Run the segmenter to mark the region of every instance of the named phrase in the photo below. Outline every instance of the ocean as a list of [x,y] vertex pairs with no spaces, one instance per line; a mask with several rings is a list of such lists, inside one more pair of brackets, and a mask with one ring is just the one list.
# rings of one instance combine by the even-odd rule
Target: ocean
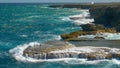
[[[43,43],[48,41],[55,40],[60,40],[60,34],[62,34],[67,33],[79,30],[82,30],[80,26],[80,24],[84,22],[85,20],[82,20],[83,22],[79,23],[69,19],[68,17],[71,16],[83,14],[84,15],[89,11],[73,8],[53,8],[49,7],[48,8],[49,4],[0,4],[0,68],[120,68],[120,64],[119,60],[115,60],[115,59],[108,61],[109,60],[102,61],[104,62],[93,61],[75,60],[70,60],[51,62],[24,62],[16,60],[9,52],[14,48],[18,47],[16,46],[21,46],[28,43],[35,42]],[[16,51],[17,53],[17,50]]]

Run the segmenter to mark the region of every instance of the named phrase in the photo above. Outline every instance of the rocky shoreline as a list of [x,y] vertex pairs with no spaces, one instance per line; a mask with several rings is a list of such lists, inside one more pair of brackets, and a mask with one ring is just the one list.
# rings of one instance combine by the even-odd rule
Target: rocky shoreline
[[61,50],[74,47],[74,45],[70,44],[66,43],[68,42],[58,41],[50,41],[48,42],[44,43],[46,44],[41,44],[37,45],[35,44],[34,46],[30,46],[25,49],[23,53],[24,56],[34,58],[45,59],[45,56],[49,58],[51,57],[55,57],[51,55],[53,54],[49,53],[52,51]]
[[[85,46],[77,47],[72,44],[67,43],[63,41],[55,41],[53,42],[49,42],[53,44],[52,45],[48,44],[50,45],[45,44],[43,45],[44,44],[40,45],[36,45],[28,47],[24,50],[23,56],[27,57],[28,59],[28,57],[40,60],[56,59],[67,58],[74,58],[83,59],[87,59],[88,61],[95,60],[99,60],[108,59],[110,60],[114,58],[116,59],[120,59],[120,49],[116,48],[102,47]],[[56,42],[56,45],[55,43]]]
[[69,40],[68,41],[72,39],[72,40],[78,38],[79,36],[90,35],[95,35],[94,39],[105,39],[104,33],[114,33],[118,34],[120,33],[115,30],[117,29],[111,28],[107,28],[102,25],[101,25],[87,24],[85,25],[81,25],[81,26],[83,30],[73,32],[66,34],[61,34],[61,38],[65,40]]
[[120,20],[120,2],[116,3],[102,3],[88,4],[70,4],[56,5],[52,5],[49,7],[54,7],[54,8],[58,7],[65,8],[72,8],[85,9],[89,9],[90,14],[92,18],[94,18],[95,21],[92,23],[99,24],[100,24],[108,28],[111,27],[116,29],[116,31],[120,31],[120,24],[119,26]]
[[[70,34],[61,34],[61,36],[64,41],[53,41],[47,42],[43,44],[36,45],[27,47],[23,52],[23,56],[27,58],[33,58],[39,60],[57,59],[64,58],[72,58],[83,59],[87,59],[89,61],[94,60],[98,60],[109,59],[107,60],[116,59],[120,59],[120,49],[118,48],[100,47],[85,46],[83,47],[77,47],[74,45],[67,42],[65,41],[80,41],[78,42],[84,41],[84,43],[87,43],[86,40],[89,41],[97,41],[101,40],[107,42],[108,47],[110,45],[115,45],[111,43],[109,45],[108,43],[110,43],[106,39],[104,35],[104,33],[112,33],[119,34],[119,24],[118,26],[119,20],[119,15],[118,18],[115,17],[116,15],[120,13],[119,8],[119,3],[115,4],[113,3],[111,4],[96,4],[92,5],[90,4],[86,4],[78,5],[80,4],[74,5],[75,4],[63,5],[53,5],[49,7],[60,8],[71,8],[86,9],[90,9],[90,11],[91,17],[95,19],[95,21],[91,24],[87,24],[81,25],[82,29],[82,30],[77,31],[69,33]],[[83,36],[86,35],[93,35],[96,37],[92,38],[82,38],[79,36]],[[77,17],[69,17],[72,19],[80,19]],[[111,23],[115,23],[116,21],[116,24],[114,25]],[[113,9],[117,10],[118,11],[113,11]],[[115,14],[115,16],[114,16],[114,12]],[[111,14],[112,12],[113,14]],[[106,25],[107,24],[109,25]],[[97,35],[98,34],[100,35]]]
[[[120,20],[120,3],[99,3],[91,4],[88,3],[84,4],[64,4],[56,5],[52,5],[49,7],[58,8],[70,8],[85,9],[89,9],[90,14],[90,18],[93,18],[94,20],[92,23],[94,24],[88,24],[90,23],[86,24],[80,25],[81,26],[83,30],[77,31],[72,32],[67,34],[61,34],[62,39],[67,40],[74,39],[72,38],[77,38],[82,35],[96,35],[98,32],[103,34],[104,33],[117,33],[115,34],[119,33],[120,29],[120,24],[119,26]],[[104,39],[104,37],[100,37],[96,36],[95,38],[100,39]],[[70,18],[71,19],[76,19],[76,18],[76,17],[72,18],[74,17]],[[78,16],[77,19],[79,19],[79,18]]]

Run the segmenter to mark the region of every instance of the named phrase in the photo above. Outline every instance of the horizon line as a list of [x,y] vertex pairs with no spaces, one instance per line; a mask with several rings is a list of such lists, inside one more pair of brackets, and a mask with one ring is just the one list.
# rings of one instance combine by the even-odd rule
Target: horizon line
[[120,2],[96,2],[93,1],[89,2],[0,2],[1,3],[41,3],[39,4],[44,3],[49,3],[47,4],[51,3],[49,4],[53,3],[57,3],[55,4],[60,3],[92,3],[90,2],[99,3],[120,3]]

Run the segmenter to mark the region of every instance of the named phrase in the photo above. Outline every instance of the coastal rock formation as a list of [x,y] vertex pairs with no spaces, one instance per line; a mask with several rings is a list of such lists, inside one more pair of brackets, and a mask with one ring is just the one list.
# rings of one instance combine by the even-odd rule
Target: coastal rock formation
[[104,37],[102,36],[99,35],[99,36],[95,34],[100,34],[102,35],[102,33],[116,33],[116,29],[112,28],[107,28],[102,25],[96,24],[98,25],[92,24],[88,24],[84,25],[81,25],[81,26],[83,30],[72,32],[68,34],[61,34],[61,38],[65,40],[69,40],[73,38],[77,38],[82,35],[96,35],[95,39],[96,37],[98,40],[98,37],[102,37],[100,38]]
[[[66,43],[64,42],[58,41],[58,44],[56,41],[56,44],[51,46],[52,45],[35,45],[32,47],[28,47],[24,50],[23,55],[23,56],[32,58],[40,60],[39,59],[43,60],[52,59],[70,58],[74,58],[83,59],[87,59],[88,61],[91,60],[89,61],[94,60],[98,60],[109,59],[109,60],[114,58],[119,59],[120,59],[120,49],[115,48],[101,47],[93,47],[89,46],[81,47],[76,47],[73,45],[71,45],[67,43],[67,46]],[[58,45],[61,43],[66,45],[66,46]]]
[[[90,14],[91,18],[94,18],[94,20],[90,25],[89,23],[80,25],[82,28],[82,30],[69,33],[70,34],[61,34],[61,38],[65,40],[69,40],[75,38],[73,39],[77,38],[82,35],[95,35],[99,33],[101,34],[108,33],[118,33],[120,30],[119,26],[119,22],[120,16],[119,18],[120,14],[120,10],[119,10],[120,8],[118,2],[117,4],[111,3],[107,4],[93,4],[95,5],[87,4],[78,4],[80,5],[76,4],[72,5],[68,4],[62,6],[63,8],[65,7],[70,8],[74,8],[72,7],[77,8],[82,8],[82,9],[86,8],[90,9]],[[97,37],[93,37],[96,39],[106,39],[102,36],[95,36]],[[79,19],[79,16],[73,16],[72,19]],[[78,22],[80,22],[79,20]],[[77,7],[78,6],[80,7]],[[70,18],[71,20],[71,17]]]
[[120,24],[119,26],[120,20],[120,6],[115,5],[113,6],[105,6],[93,7],[90,9],[90,13],[92,18],[94,18],[95,21],[93,22],[96,24],[101,24],[106,26],[107,27],[113,27],[118,31],[120,31]]
[[[22,55],[27,58],[32,58],[40,60],[54,59],[69,58],[86,59],[89,61],[93,60],[97,60],[110,59],[108,60],[115,59],[120,59],[120,49],[116,48],[102,47],[90,47],[92,46],[77,47],[73,45],[63,41],[54,41],[52,42],[48,42],[44,44],[37,45],[31,46],[28,47],[24,50]],[[79,36],[86,35],[95,35],[94,39],[89,39],[93,41],[97,41],[95,40],[98,39],[105,42],[112,42],[109,45],[114,42],[106,40],[102,40],[105,39],[103,35],[105,33],[117,33],[117,31],[120,31],[119,26],[120,13],[120,9],[119,4],[115,5],[116,4],[106,4],[108,5],[100,4],[93,4],[95,5],[88,4],[84,5],[80,5],[76,4],[78,5],[60,5],[50,6],[53,7],[59,7],[63,8],[67,7],[71,8],[75,8],[90,9],[90,11],[91,17],[95,19],[94,23],[90,24],[86,24],[82,25],[81,26],[83,30],[72,32],[68,34],[63,34],[61,35],[62,39],[67,40],[79,39],[78,38]],[[74,17],[70,17],[70,19],[75,20],[80,18],[76,16],[75,16]],[[87,39],[80,39],[83,41],[89,40]],[[120,41],[115,41],[118,42]],[[97,35],[98,34],[100,35]]]
[[[82,59],[81,58],[89,60],[96,60],[109,59],[116,58],[120,58],[119,54],[120,50],[119,49],[115,49],[104,47],[92,47],[86,46],[88,47],[76,47],[63,50],[57,51],[52,51],[51,53],[57,54],[58,55],[58,54],[62,56],[62,57],[59,58],[76,58]],[[58,58],[60,57],[56,57]],[[64,55],[66,56],[63,56]]]
[[90,14],[93,19],[94,17],[94,22],[95,24],[99,24],[103,25],[108,28],[110,27],[111,29],[111,27],[117,29],[115,30],[120,31],[120,23],[119,25],[120,21],[120,3],[102,3],[90,4],[86,3],[88,4],[67,4],[57,5],[53,5],[49,6],[52,7],[57,8],[55,7],[59,8],[57,7],[66,8],[72,8],[85,9],[89,9]]
[[[58,56],[59,56],[59,55],[51,53],[50,54],[51,51],[60,50],[68,48],[74,47],[74,45],[67,43],[69,42],[57,41],[50,41],[48,42],[44,43],[46,44],[41,44],[27,47],[24,51],[23,55],[27,57],[30,56],[28,57],[37,58],[43,59],[48,58],[54,58]],[[64,56],[66,56],[65,54]]]
[[[82,35],[95,35],[99,32],[100,33],[118,33],[120,30],[120,24],[119,26],[120,20],[120,3],[98,3],[92,4],[86,3],[88,4],[68,4],[56,5],[52,5],[49,7],[60,8],[58,7],[65,8],[70,8],[85,9],[89,9],[90,14],[90,18],[92,18],[95,20],[91,22],[94,24],[88,24],[88,23],[84,25],[85,24],[81,25],[81,26],[83,30],[82,31],[78,31],[72,32],[68,34],[63,34],[61,35],[62,39],[69,40],[75,38],[77,38]],[[79,17],[82,18],[79,16],[72,16],[74,17],[70,17],[70,19],[79,19]],[[95,39],[97,38],[98,39],[102,39],[100,38],[104,39],[101,37],[96,36]],[[80,22],[79,20],[78,22]]]

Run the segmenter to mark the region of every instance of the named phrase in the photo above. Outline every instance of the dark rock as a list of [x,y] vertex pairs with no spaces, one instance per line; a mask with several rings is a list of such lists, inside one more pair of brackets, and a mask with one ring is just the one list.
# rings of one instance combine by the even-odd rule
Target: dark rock
[[88,53],[81,53],[77,56],[80,58],[87,58],[88,57]]
[[106,38],[102,37],[96,36],[95,39],[104,39]]
[[90,9],[90,13],[91,17],[95,19],[95,22],[93,23],[97,24],[101,24],[105,26],[105,27],[109,27],[112,28],[110,27],[117,29],[115,30],[120,31],[120,23],[119,25],[120,21],[120,3],[98,3],[92,4],[86,3],[88,4],[84,3],[86,4],[66,4],[56,5],[52,5],[49,7],[54,7],[54,8],[58,7],[65,8],[76,8],[81,9],[79,8],[84,9]]
[[112,54],[108,54],[105,58],[106,59],[112,59],[113,58]]
[[113,54],[115,53],[112,54],[113,58],[115,58],[120,59],[120,54]]
[[120,6],[116,6],[118,5],[114,6],[105,6],[93,7],[90,9],[90,13],[93,19],[94,17],[95,21],[94,23],[97,24],[101,24],[106,26],[107,27],[114,27],[114,28],[118,30],[116,31],[120,31],[120,24],[119,26],[120,20]]
[[87,58],[89,60],[96,60],[96,56],[92,55],[88,55]]
[[96,25],[94,24],[87,24],[85,25],[81,25],[82,29],[85,31],[96,31],[97,29],[96,30]]

